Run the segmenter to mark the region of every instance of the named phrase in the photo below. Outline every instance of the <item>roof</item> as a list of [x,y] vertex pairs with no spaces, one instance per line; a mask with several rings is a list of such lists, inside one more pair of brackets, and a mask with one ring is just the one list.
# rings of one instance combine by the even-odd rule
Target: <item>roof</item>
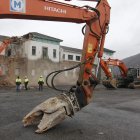
[[115,53],[116,51],[105,48],[104,49],[105,52]]
[[[69,52],[82,53],[82,49],[73,48],[65,46],[60,46],[62,49]],[[105,48],[104,49],[105,52],[115,53],[115,51]]]
[[80,49],[68,47],[64,46],[61,46],[59,47],[66,51],[70,52],[79,53],[81,54],[82,52],[82,50]]
[[39,33],[35,32],[31,32],[22,36],[25,37],[23,38],[29,39],[33,38],[40,39],[53,41],[58,42],[62,42],[63,40],[56,38],[46,35]]
[[0,41],[2,41],[9,38],[9,36],[0,35]]

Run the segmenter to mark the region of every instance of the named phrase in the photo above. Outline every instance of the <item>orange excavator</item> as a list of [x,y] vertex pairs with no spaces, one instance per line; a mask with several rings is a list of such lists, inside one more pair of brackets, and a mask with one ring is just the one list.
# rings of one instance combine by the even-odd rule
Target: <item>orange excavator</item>
[[[123,87],[124,88],[134,88],[132,89],[139,87],[140,87],[140,73],[139,68],[127,68],[127,67],[124,63],[123,61],[116,59],[110,59],[110,58],[107,60],[103,60],[101,59],[100,63],[101,67],[105,73],[107,78],[107,79],[102,81],[102,83],[106,88],[110,89]],[[115,78],[113,78],[112,73],[109,68],[109,66],[117,66],[120,70],[120,72],[121,74]]]
[[[85,25],[82,30],[84,34],[83,50],[82,55],[81,63],[71,68],[62,70],[55,71],[51,73],[47,76],[46,81],[47,85],[52,88],[61,92],[59,96],[48,99],[36,107],[28,114],[23,118],[23,122],[24,126],[30,126],[28,125],[39,123],[36,133],[41,133],[51,128],[62,121],[68,116],[72,117],[73,115],[91,102],[93,98],[93,92],[95,84],[94,80],[95,76],[92,74],[92,70],[96,54],[100,57],[102,56],[104,47],[105,37],[108,32],[109,28],[110,16],[110,10],[111,8],[107,0],[89,0],[92,2],[97,2],[97,5],[94,7],[87,6],[87,5],[80,7],[52,0],[0,0],[0,18],[26,19],[37,20],[59,21],[62,22],[85,23]],[[80,66],[79,77],[76,85],[72,87],[68,90],[59,89],[55,87],[54,83],[54,79],[59,73],[76,68]],[[53,76],[51,81],[51,85],[48,84],[48,77],[53,74]]]

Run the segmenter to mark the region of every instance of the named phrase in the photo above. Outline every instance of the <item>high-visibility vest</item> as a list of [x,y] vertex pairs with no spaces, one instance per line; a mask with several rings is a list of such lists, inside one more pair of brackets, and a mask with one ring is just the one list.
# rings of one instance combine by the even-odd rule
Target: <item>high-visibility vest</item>
[[17,83],[21,84],[21,79],[20,78],[18,79],[17,77],[16,82]]
[[28,78],[25,78],[24,80],[25,84],[27,82],[29,82]]
[[41,76],[38,81],[38,83],[44,83],[44,80]]

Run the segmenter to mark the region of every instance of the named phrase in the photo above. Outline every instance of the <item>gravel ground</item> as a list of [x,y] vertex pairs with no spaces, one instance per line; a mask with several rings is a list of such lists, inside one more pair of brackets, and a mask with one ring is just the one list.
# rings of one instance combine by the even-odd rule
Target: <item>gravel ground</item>
[[43,101],[52,96],[59,94],[55,91],[50,89],[45,89],[42,93],[34,89],[27,91],[22,91],[18,93],[13,89],[0,90],[0,140],[140,140],[140,89],[134,89],[136,90],[129,89],[107,90],[103,86],[98,86],[94,92],[94,101],[79,112],[72,118],[69,118],[60,124],[53,128],[47,132],[42,134],[35,134],[36,126],[32,126],[24,128],[21,121],[24,116],[34,107]]

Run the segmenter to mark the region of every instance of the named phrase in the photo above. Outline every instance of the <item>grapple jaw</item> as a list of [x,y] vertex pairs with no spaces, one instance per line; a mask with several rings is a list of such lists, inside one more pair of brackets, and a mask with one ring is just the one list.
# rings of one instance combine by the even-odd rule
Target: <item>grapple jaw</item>
[[38,133],[42,133],[47,130],[58,124],[64,120],[67,116],[72,116],[74,113],[75,112],[79,110],[79,107],[74,103],[76,98],[65,95],[67,94],[62,94],[62,95],[56,97],[50,98],[34,108],[34,109],[23,118],[23,122],[24,126],[28,126],[34,124],[38,124],[38,129],[34,132]]
[[103,80],[102,83],[107,89],[116,89],[117,88],[117,84],[116,79],[105,79],[107,80]]

